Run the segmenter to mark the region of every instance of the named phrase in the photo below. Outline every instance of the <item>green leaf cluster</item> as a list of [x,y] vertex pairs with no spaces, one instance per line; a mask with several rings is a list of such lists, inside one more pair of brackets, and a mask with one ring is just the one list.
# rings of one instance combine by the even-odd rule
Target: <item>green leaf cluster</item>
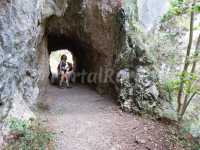
[[194,11],[196,13],[200,13],[200,2],[198,2],[194,5],[196,6],[190,7],[192,1],[190,0],[172,0],[171,3],[170,9],[169,10],[163,17],[161,21],[164,22],[171,19],[174,16],[179,16],[183,14],[190,13],[188,12]]
[[46,150],[51,142],[53,142],[54,136],[54,134],[48,131],[47,130],[47,129],[42,126],[40,122],[32,120],[33,121],[25,121],[20,119],[14,118],[7,120],[7,124],[10,130],[10,132],[9,136],[13,138],[9,138],[5,147],[6,150],[12,150],[16,149],[23,150]]
[[200,86],[198,84],[194,84],[198,82],[199,78],[197,74],[193,73],[190,73],[186,72],[182,74],[180,73],[177,74],[177,78],[172,80],[168,80],[163,84],[164,86],[164,90],[168,93],[170,97],[169,96],[169,100],[172,100],[172,95],[178,92],[180,86],[180,82],[183,81],[184,83],[184,94],[190,94],[188,95],[195,93],[199,93],[200,91]]
[[188,3],[185,2],[185,0],[172,0],[171,5],[169,10],[163,17],[161,21],[163,22],[167,20],[170,20],[173,16],[177,16],[187,12],[188,7]]
[[194,83],[197,83],[198,79],[199,79],[197,74],[193,73],[184,72],[183,74],[178,74],[178,79],[179,77],[178,81],[180,86],[180,84],[181,78],[184,84],[184,94],[187,94],[198,93],[200,89],[200,87],[196,84]]

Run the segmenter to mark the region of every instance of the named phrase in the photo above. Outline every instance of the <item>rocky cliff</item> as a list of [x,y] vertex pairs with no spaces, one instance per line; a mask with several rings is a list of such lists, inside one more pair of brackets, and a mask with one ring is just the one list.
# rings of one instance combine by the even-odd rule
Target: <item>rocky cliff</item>
[[39,5],[37,1],[31,0],[33,1],[22,0],[24,1],[1,1],[0,4],[0,53],[0,73],[0,104],[1,102],[0,111],[1,111],[0,116],[1,119],[6,117],[10,113],[11,115],[20,117],[23,116],[31,115],[30,111],[28,106],[32,105],[36,100],[39,90],[37,84],[38,79],[37,62],[36,55],[37,49],[35,48],[36,44],[36,40],[38,37],[39,29],[38,25],[39,9],[40,8],[36,9],[38,5]]
[[159,9],[155,8],[149,9],[158,1],[152,0],[147,1],[113,0],[93,0],[44,0],[13,0],[9,1],[0,1],[0,8],[0,73],[0,115],[1,119],[11,116],[28,118],[33,115],[30,110],[38,101],[38,95],[42,96],[48,83],[49,67],[49,52],[63,48],[71,48],[73,53],[79,61],[77,64],[89,72],[96,72],[102,67],[114,70],[114,74],[117,74],[118,82],[112,83],[111,87],[115,86],[116,91],[120,93],[119,98],[122,108],[128,111],[140,111],[156,107],[159,102],[159,91],[156,84],[158,80],[151,60],[148,54],[148,46],[145,41],[146,36],[143,32],[144,28],[150,30],[153,26],[166,11],[168,3]]
[[93,2],[77,0],[75,1],[38,1],[34,0],[28,1],[25,0],[19,1],[12,0],[14,1],[1,1],[0,4],[1,9],[0,28],[1,32],[0,37],[1,37],[0,50],[1,62],[0,60],[1,78],[0,87],[1,91],[0,96],[1,103],[0,110],[1,119],[2,119],[9,115],[19,117],[23,117],[27,118],[33,115],[29,108],[35,104],[40,90],[40,93],[45,92],[45,87],[48,77],[48,36],[63,35],[67,38],[73,37],[74,42],[80,42],[87,51],[82,53],[78,52],[76,53],[79,58],[84,57],[84,63],[93,63],[87,65],[92,70],[96,69],[95,66],[106,65],[111,66],[113,59],[113,51],[118,48],[115,48],[115,39],[118,25],[115,27],[114,21],[118,10],[116,2],[108,1]]
[[[121,106],[124,110],[138,113],[142,112],[155,113],[155,108],[164,102],[159,97],[160,95],[158,87],[159,81],[159,77],[155,70],[154,64],[154,60],[151,59],[151,54],[149,41],[148,37],[148,33],[160,22],[161,17],[166,13],[169,6],[169,1],[159,1],[154,0],[146,1],[130,1],[128,0],[124,2],[122,7],[124,11],[125,17],[125,36],[123,46],[117,62],[119,67],[121,69],[118,73],[117,77],[121,77],[121,80],[119,82],[120,87],[119,90],[119,101],[121,102]],[[157,2],[159,9],[156,7],[151,7]],[[159,6],[162,2],[163,6]]]

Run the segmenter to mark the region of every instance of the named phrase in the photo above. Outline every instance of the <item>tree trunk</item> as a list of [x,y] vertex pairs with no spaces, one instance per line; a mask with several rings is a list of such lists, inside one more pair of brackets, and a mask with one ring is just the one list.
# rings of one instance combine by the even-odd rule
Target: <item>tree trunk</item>
[[[179,119],[182,106],[182,98],[184,86],[183,75],[184,77],[185,72],[187,72],[189,66],[189,62],[188,59],[190,55],[192,44],[193,38],[193,34],[194,18],[194,11],[191,11],[190,24],[190,30],[189,41],[187,49],[186,58],[185,57],[184,67],[182,72],[181,77],[180,85],[177,98],[178,106],[177,110],[178,116]],[[196,0],[193,0],[192,7],[196,4]]]
[[[186,94],[184,99],[184,103],[183,108],[181,114],[182,117],[184,115],[187,108],[187,107],[191,101],[192,99],[189,101],[188,102],[189,94]],[[198,57],[200,52],[200,34],[199,34],[195,50],[194,54],[194,58]],[[193,62],[191,72],[190,71],[191,74],[195,73],[197,62],[196,58]],[[192,84],[189,85],[189,91],[192,87]]]

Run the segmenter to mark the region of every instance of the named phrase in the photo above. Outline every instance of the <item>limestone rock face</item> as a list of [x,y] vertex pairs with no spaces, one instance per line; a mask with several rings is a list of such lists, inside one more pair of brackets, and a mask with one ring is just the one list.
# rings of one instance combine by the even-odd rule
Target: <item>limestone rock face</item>
[[[29,118],[29,115],[34,116],[31,112],[30,108],[36,104],[38,99],[38,94],[42,95],[45,91],[45,88],[48,83],[49,67],[49,53],[54,50],[65,48],[69,48],[78,60],[77,62],[81,69],[84,69],[89,72],[97,72],[101,67],[106,68],[111,68],[114,72],[113,76],[119,71],[128,68],[128,75],[131,71],[131,77],[125,82],[119,83],[122,85],[117,85],[121,94],[119,100],[122,106],[126,106],[129,110],[140,109],[140,106],[135,103],[134,99],[140,100],[141,96],[135,95],[145,90],[146,94],[144,98],[149,100],[148,103],[154,104],[159,94],[155,84],[156,81],[150,77],[150,71],[153,65],[147,54],[148,47],[145,42],[142,33],[138,32],[139,20],[147,26],[157,20],[157,15],[152,16],[151,21],[145,20],[149,17],[142,17],[146,10],[142,11],[146,4],[142,0],[141,2],[126,0],[54,0],[18,0],[6,1],[4,0],[0,2],[0,95],[0,119],[10,116]],[[124,90],[126,97],[120,98]],[[154,0],[148,7],[152,6]],[[152,14],[150,9],[148,14]],[[124,84],[127,86],[122,86]]]
[[26,105],[31,105],[36,102],[37,94],[38,96],[39,90],[37,84],[38,76],[36,60],[36,56],[35,39],[37,39],[37,32],[38,30],[37,23],[39,12],[37,8],[38,4],[38,0],[22,0],[18,1],[12,1],[12,3],[7,1],[1,1],[0,4],[0,104],[0,120],[8,115],[11,108],[16,110],[15,115],[21,117],[26,116],[29,112],[28,106],[21,107],[19,103],[22,101],[26,102]]
[[145,31],[149,31],[151,28],[155,26],[155,24],[160,22],[162,16],[168,11],[170,4],[170,0],[138,0],[138,16],[140,24],[143,26]]
[[[119,51],[119,47],[116,46],[116,38],[118,38],[120,31],[117,20],[117,13],[120,11],[117,5],[116,1],[112,0],[95,1],[81,0],[68,0],[63,1],[59,1],[58,3],[54,3],[50,1],[47,1],[46,9],[44,9],[44,17],[46,17],[46,32],[50,37],[55,36],[62,36],[71,41],[75,42],[80,43],[79,50],[73,51],[72,52],[81,62],[87,70],[92,71],[98,71],[100,66],[105,67],[103,66],[111,67],[113,62],[114,51]],[[62,46],[67,48],[67,46]]]
[[156,107],[158,107],[159,106],[161,102],[159,100],[159,91],[157,86],[155,83],[159,80],[157,79],[152,79],[153,75],[151,75],[152,71],[145,67],[139,67],[134,71],[130,69],[120,70],[117,75],[118,79],[119,87],[120,85],[119,92],[120,90],[119,100],[121,103],[121,108],[126,111],[131,112],[137,113],[146,112],[153,114],[155,113]]
[[[125,71],[125,74],[119,75],[121,78],[119,84],[119,92],[120,94],[119,99],[121,106],[124,110],[137,113],[144,112],[150,113],[154,114],[156,110],[155,108],[159,106],[161,102],[159,99],[160,93],[157,85],[158,81],[158,75],[155,70],[152,59],[149,54],[149,49],[150,49],[146,34],[144,33],[148,30],[143,31],[141,24],[142,19],[148,22],[147,18],[140,18],[141,13],[145,13],[145,9],[144,12],[139,12],[138,5],[145,7],[146,3],[142,3],[142,1],[132,3],[129,0],[127,0],[125,4],[123,5],[125,18],[124,29],[124,33],[125,33],[123,46],[119,56],[117,60],[117,64],[119,68],[119,74]],[[156,22],[153,21],[158,21],[158,16],[161,16],[163,12],[158,12],[157,16],[152,16],[151,25],[147,23],[145,24],[151,29]],[[149,5],[153,3],[153,1],[149,1]],[[128,5],[130,3],[132,4]]]
[[[103,1],[71,0],[55,1],[49,0],[45,1],[29,0],[24,0],[20,1],[14,0],[12,1],[1,1],[0,4],[0,55],[0,92],[1,90],[0,97],[0,118],[2,119],[9,115],[9,114],[10,110],[16,110],[22,109],[24,110],[15,113],[18,117],[24,116],[30,112],[29,107],[34,105],[38,96],[40,88],[40,93],[44,93],[48,77],[48,48],[47,44],[48,40],[48,33],[55,35],[64,35],[68,38],[73,37],[77,43],[83,43],[81,47],[85,47],[85,51],[74,53],[80,58],[84,57],[82,61],[85,66],[89,66],[89,71],[96,71],[102,66],[107,66],[111,67],[113,62],[114,50],[119,51],[118,44],[116,47],[115,40],[120,35],[117,35],[120,28],[115,20],[119,10],[117,1]],[[12,117],[13,113],[10,113]]]

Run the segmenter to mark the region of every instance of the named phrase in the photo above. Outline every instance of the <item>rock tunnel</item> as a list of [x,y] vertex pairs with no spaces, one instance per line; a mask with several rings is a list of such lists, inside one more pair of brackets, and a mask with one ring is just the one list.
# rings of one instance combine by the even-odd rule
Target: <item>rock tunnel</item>
[[[13,9],[11,9],[9,1],[2,1],[0,6],[1,8],[2,19],[0,21],[0,44],[0,59],[2,82],[0,86],[1,92],[1,98],[0,102],[2,114],[0,118],[6,117],[10,110],[23,110],[17,114],[23,114],[23,112],[30,112],[27,106],[34,107],[40,97],[44,95],[49,82],[49,54],[53,51],[60,49],[70,49],[77,60],[78,70],[84,69],[88,72],[98,72],[100,68],[108,68],[122,70],[128,67],[137,75],[132,81],[133,85],[137,85],[138,78],[144,75],[137,70],[138,67],[144,69],[143,64],[146,64],[144,54],[140,57],[135,55],[135,49],[140,50],[141,45],[136,38],[140,39],[140,35],[134,34],[129,34],[130,27],[124,25],[129,24],[129,19],[135,10],[127,13],[126,6],[115,0],[110,1],[66,0],[50,0],[44,1],[30,0],[29,2],[22,0],[20,1],[13,1]],[[126,87],[120,87],[118,94],[119,95],[124,91]],[[103,86],[98,84],[97,88],[102,86],[104,90],[110,92]],[[133,64],[136,60],[140,60],[140,64]],[[122,103],[126,102],[127,98],[122,100]],[[129,93],[125,93],[126,97],[129,97]],[[14,103],[13,109],[9,106]],[[125,59],[120,62],[121,57]],[[149,69],[145,65],[145,70]],[[18,39],[16,40],[7,40],[9,39]],[[15,113],[10,115],[16,116]],[[24,107],[22,109],[22,101]],[[127,88],[132,87],[132,85]]]
[[83,69],[87,71],[85,72],[88,72],[93,69],[92,68],[91,64],[90,64],[92,60],[89,58],[92,58],[90,51],[91,48],[87,45],[77,39],[73,37],[67,37],[64,35],[57,35],[53,33],[49,33],[47,37],[47,44],[48,54],[52,53],[51,52],[63,49],[67,49],[71,52],[73,56],[76,61],[76,66],[77,66],[76,70],[77,72],[81,72]]
[[[120,27],[116,26],[113,21],[115,16],[106,16],[109,18],[98,18],[92,14],[85,14],[86,18],[82,18],[80,13],[77,12],[68,8],[70,12],[66,13],[62,16],[51,16],[44,21],[44,35],[40,42],[38,46],[38,56],[39,72],[40,76],[39,81],[40,95],[43,95],[49,82],[48,80],[49,72],[49,56],[51,52],[63,49],[68,49],[72,54],[75,59],[76,63],[76,72],[80,72],[84,71],[88,74],[89,73],[97,73],[101,70],[112,69],[114,65],[115,58],[119,49],[119,41],[116,45],[116,33],[118,34],[120,31]],[[109,87],[108,83],[98,83],[96,82],[92,84],[95,89],[102,91],[104,94],[103,88],[106,92]]]

